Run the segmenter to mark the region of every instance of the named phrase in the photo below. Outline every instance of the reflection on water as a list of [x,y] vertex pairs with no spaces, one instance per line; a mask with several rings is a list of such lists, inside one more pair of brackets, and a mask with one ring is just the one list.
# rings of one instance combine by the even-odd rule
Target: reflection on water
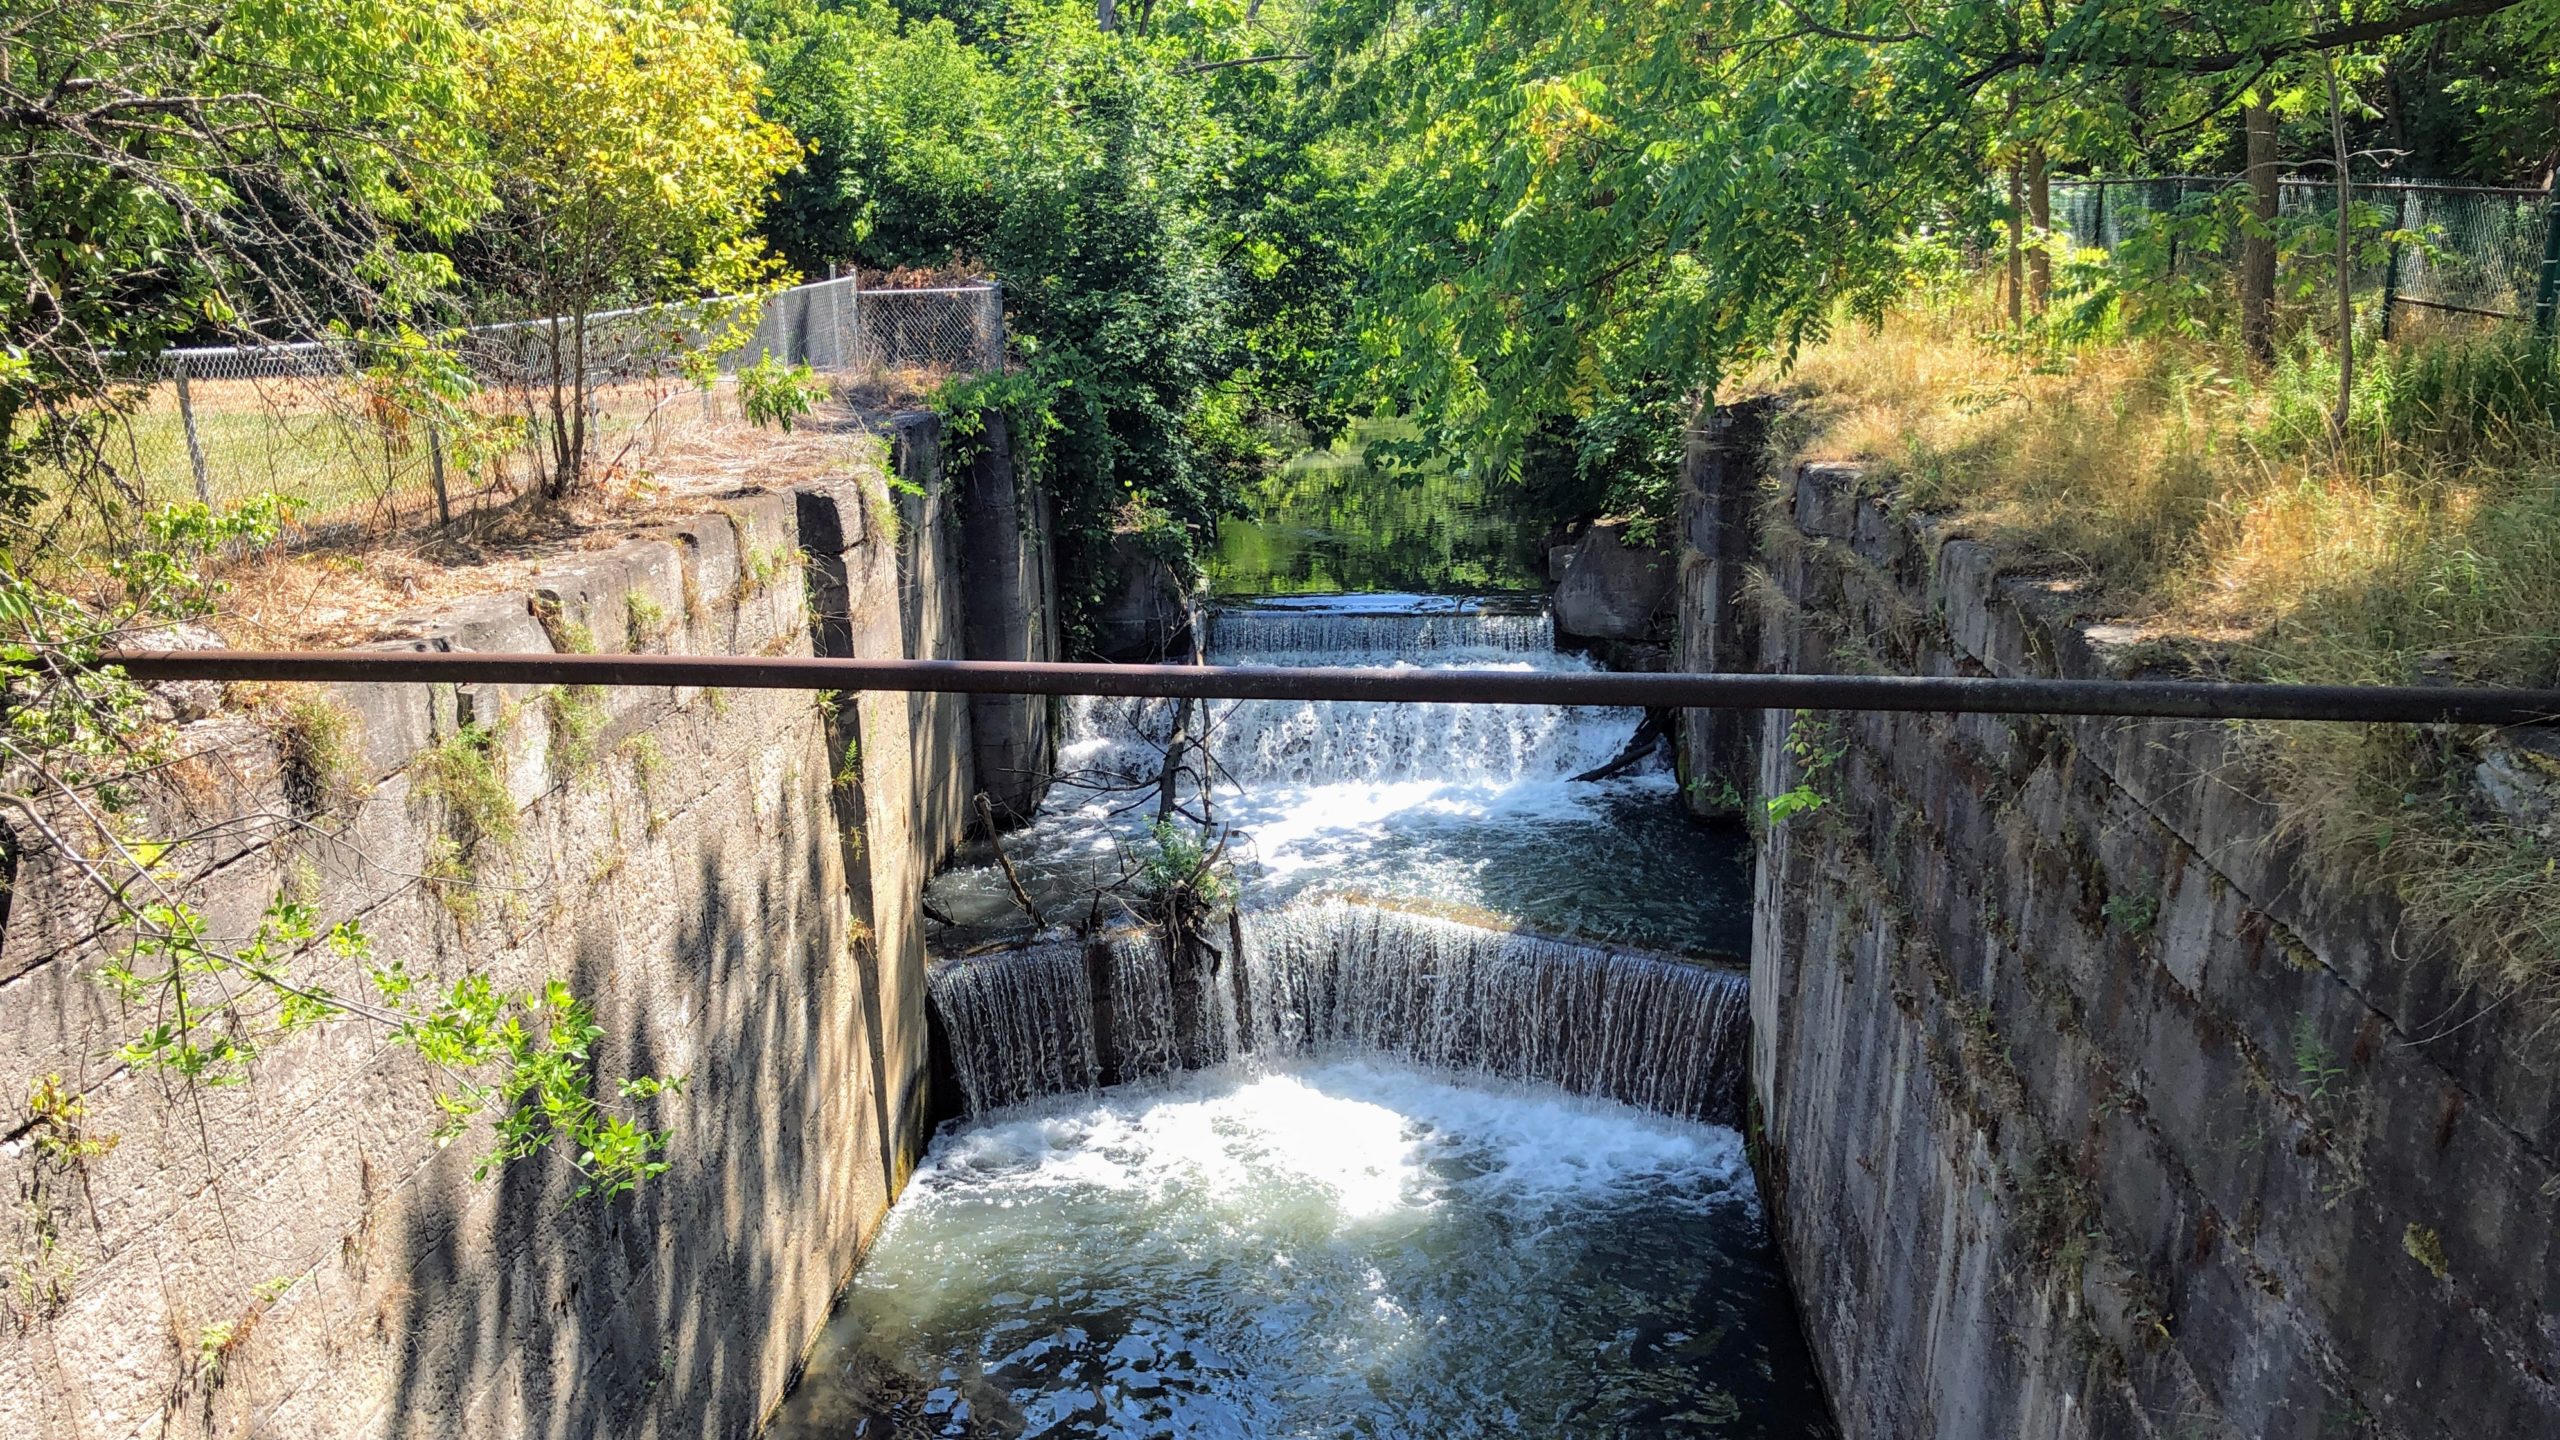
[[1439,463],[1392,473],[1370,463],[1365,450],[1372,441],[1412,439],[1413,428],[1399,421],[1363,421],[1332,448],[1303,453],[1249,488],[1243,517],[1221,522],[1217,552],[1209,567],[1212,589],[1225,596],[1264,596],[1351,591],[1485,592],[1536,589],[1538,525],[1509,516],[1486,495],[1484,485]]
[[1543,1088],[1470,1083],[1385,1063],[1335,1061],[1253,1074],[1224,1069],[1039,1107],[943,1133],[892,1215],[772,1433],[776,1440],[895,1435],[1080,1436],[1831,1436],[1735,1134]]

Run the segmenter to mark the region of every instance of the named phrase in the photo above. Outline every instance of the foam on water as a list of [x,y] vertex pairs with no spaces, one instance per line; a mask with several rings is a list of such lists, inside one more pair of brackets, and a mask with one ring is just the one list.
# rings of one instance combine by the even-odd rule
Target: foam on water
[[1828,1435],[1779,1278],[1761,1245],[1750,1177],[1737,1135],[1535,1086],[1470,1082],[1378,1060],[1336,1060],[1249,1074],[1225,1068],[1034,1107],[940,1136],[856,1279],[810,1374],[776,1421],[780,1438],[897,1433],[1056,1436]]
[[[1570,778],[1616,759],[1643,719],[1630,708],[1227,701],[1201,707],[1219,769],[1211,809],[1228,826],[1249,904],[1270,905],[1328,890],[1426,898],[1510,914],[1533,926],[1689,953],[1736,950],[1747,932],[1747,881],[1735,838],[1702,835],[1675,813],[1671,769],[1657,756],[1616,780],[1577,783]],[[1366,596],[1265,603],[1216,615],[1210,659],[1223,663],[1590,671],[1588,657],[1556,651],[1546,615],[1496,612],[1445,597]],[[1143,846],[1147,799],[1175,721],[1175,701],[1100,696],[1067,701],[1062,718],[1059,783],[1034,825],[1008,839],[1008,850],[1033,891],[1066,907],[1122,871],[1124,851]],[[1002,877],[991,865],[949,872],[935,882],[936,907],[961,920],[964,944],[997,938],[1021,922]]]

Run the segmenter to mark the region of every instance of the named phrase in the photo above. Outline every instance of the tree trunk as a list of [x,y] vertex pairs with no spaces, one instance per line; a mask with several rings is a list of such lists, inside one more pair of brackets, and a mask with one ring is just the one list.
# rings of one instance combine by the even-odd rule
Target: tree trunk
[[2273,227],[2278,209],[2278,169],[2275,122],[2272,110],[2264,104],[2251,104],[2245,110],[2250,223],[2242,236],[2239,295],[2243,344],[2249,356],[2260,363],[2271,363],[2274,357],[2273,320],[2276,261]]
[[1116,29],[1116,0],[1096,0],[1096,15],[1097,25],[1100,30],[1107,32]]
[[2336,179],[2336,203],[2335,262],[2338,311],[2338,390],[2332,420],[2332,432],[2343,441],[2349,417],[2355,370],[2351,257],[2351,209],[2353,200],[2348,151],[2339,84],[2334,57],[2325,64]]
[[590,380],[586,343],[588,320],[587,302],[581,301],[575,320],[573,350],[574,406],[570,469],[565,476],[564,492],[583,482],[588,448],[587,421],[589,408]]
[[569,406],[568,391],[569,378],[565,366],[561,320],[556,307],[547,307],[552,311],[547,320],[549,375],[549,407],[552,424],[551,441],[551,473],[544,486],[547,497],[557,499],[566,493],[572,460],[567,423]]
[[2008,170],[2008,200],[2007,304],[2010,327],[2015,330],[2023,327],[2023,228],[2024,220],[2023,175],[2021,166],[2013,161]]
[[2051,288],[2051,256],[2047,247],[2051,226],[2051,197],[2047,156],[2042,146],[2038,145],[2028,151],[2025,173],[2025,197],[2028,221],[2034,228],[2033,244],[2026,256],[2028,301],[2033,313],[2040,317],[2047,311]]

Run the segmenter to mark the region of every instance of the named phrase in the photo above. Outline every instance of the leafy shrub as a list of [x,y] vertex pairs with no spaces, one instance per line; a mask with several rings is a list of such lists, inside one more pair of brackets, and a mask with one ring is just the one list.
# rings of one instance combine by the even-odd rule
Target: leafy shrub
[[827,384],[806,364],[784,366],[768,353],[737,372],[741,410],[747,420],[758,427],[776,427],[789,433],[797,420],[810,414],[828,395]]

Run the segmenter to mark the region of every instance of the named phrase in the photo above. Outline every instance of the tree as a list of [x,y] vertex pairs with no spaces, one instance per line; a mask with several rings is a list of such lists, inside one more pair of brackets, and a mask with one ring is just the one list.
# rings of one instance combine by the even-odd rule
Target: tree
[[2221,1],[2168,8],[2113,0],[2053,9],[1998,0],[1718,0],[1505,0],[1457,9],[1368,0],[1331,11],[1316,36],[1338,112],[1378,136],[1364,191],[1368,229],[1358,326],[1370,392],[1432,426],[1434,443],[1517,468],[1534,437],[1577,428],[1667,387],[1696,396],[1736,369],[1780,363],[1843,315],[1873,315],[1903,292],[1916,255],[1981,240],[2006,215],[1993,165],[2017,159],[2023,213],[2032,154],[2156,153],[2220,131],[2251,88],[2288,61],[2395,43],[2459,20],[2554,13],[2553,0],[2445,0],[2375,6],[2345,21],[2320,8]]
[[971,262],[1003,280],[1019,377],[946,397],[947,404],[1003,399],[1035,435],[1061,536],[1061,602],[1071,642],[1110,584],[1114,539],[1136,535],[1169,560],[1193,565],[1244,477],[1271,454],[1260,421],[1289,417],[1322,432],[1340,423],[1326,387],[1346,306],[1348,229],[1333,175],[1350,140],[1314,128],[1291,83],[1293,17],[1277,6],[1124,7],[1107,31],[1085,0],[902,15],[883,4],[814,8],[788,0],[740,7],[774,83],[769,108],[815,142],[808,165],[787,179],[774,212],[779,243],[804,264],[846,257],[877,268]]
[[479,235],[508,305],[531,305],[546,320],[535,367],[547,392],[551,495],[566,495],[580,484],[588,462],[592,319],[603,308],[758,289],[783,277],[757,229],[776,180],[799,159],[800,143],[756,110],[762,73],[723,16],[699,0],[513,0],[490,14],[472,95],[500,208]]
[[365,325],[402,312],[452,276],[437,247],[483,208],[487,194],[466,120],[462,59],[469,41],[459,7],[444,0],[312,0],[62,0],[10,7],[0,18],[0,517],[0,551],[21,555],[42,534],[28,516],[48,502],[120,513],[141,499],[100,446],[163,346],[182,338],[309,339],[333,319]]
[[[559,1144],[591,1193],[617,1194],[664,1170],[665,1133],[642,1128],[634,1106],[682,1082],[638,1076],[599,1088],[588,1008],[556,981],[511,994],[478,975],[438,982],[374,953],[363,931],[280,894],[248,935],[221,935],[197,909],[183,868],[224,841],[161,830],[139,792],[177,756],[149,696],[109,662],[137,637],[208,617],[221,591],[202,564],[225,547],[273,542],[283,509],[271,496],[219,513],[197,504],[151,507],[101,443],[142,390],[162,347],[184,338],[310,339],[335,326],[369,329],[424,311],[455,275],[440,249],[490,203],[465,77],[475,51],[463,9],[441,0],[75,0],[10,9],[0,25],[0,491],[0,801],[13,835],[44,846],[96,903],[101,982],[136,1024],[117,1060],[194,1085],[245,1082],[263,1049],[313,1025],[371,1023],[442,1071],[440,1141],[485,1116],[496,1134],[485,1169]],[[63,512],[85,504],[80,534],[105,542],[104,555],[61,544]]]

